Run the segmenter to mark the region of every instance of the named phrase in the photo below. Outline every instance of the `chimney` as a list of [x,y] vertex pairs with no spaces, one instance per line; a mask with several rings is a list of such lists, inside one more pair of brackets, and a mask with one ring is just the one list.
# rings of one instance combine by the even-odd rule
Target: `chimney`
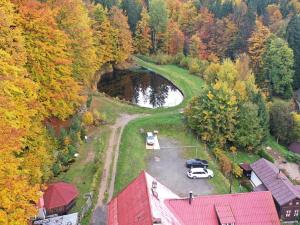
[[189,203],[191,206],[193,197],[193,192],[191,190],[189,193]]
[[278,170],[277,179],[279,179],[281,178],[281,169]]

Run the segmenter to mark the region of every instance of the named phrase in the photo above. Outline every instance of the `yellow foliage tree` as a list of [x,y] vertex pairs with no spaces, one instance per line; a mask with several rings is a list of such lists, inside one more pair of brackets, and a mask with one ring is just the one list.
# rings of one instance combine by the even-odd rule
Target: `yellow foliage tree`
[[86,112],[83,114],[82,119],[83,123],[88,126],[93,124],[94,120],[93,118],[93,114],[92,113],[88,111],[89,112]]
[[120,9],[116,7],[112,7],[109,13],[110,15],[110,20],[113,27],[113,28],[117,30],[116,38],[114,41],[113,56],[114,54],[114,61],[116,64],[121,63],[127,60],[131,55],[133,51],[133,45],[131,31],[130,31],[127,18]]
[[87,9],[82,1],[83,0],[51,0],[50,2],[56,13],[56,20],[59,26],[59,28],[65,32],[70,40],[68,44],[70,48],[72,57],[72,75],[79,81],[83,81],[87,85],[89,85],[93,79],[96,70],[99,68],[97,64],[96,51],[92,28],[91,30],[92,22],[90,18],[89,18]]
[[58,29],[50,9],[45,3],[41,3],[34,1],[21,1],[19,4],[19,10],[22,17],[22,26],[24,30],[25,41],[26,39],[25,45],[27,53],[27,60],[26,67],[32,80],[39,85],[38,96],[40,104],[41,102],[40,114],[43,113],[43,117],[55,116],[61,119],[65,119],[74,113],[75,109],[79,104],[81,99],[79,95],[81,89],[77,82],[74,81],[71,73],[72,59],[68,53],[71,50],[66,46],[69,45],[67,36],[63,32]]
[[96,51],[97,59],[97,63],[99,67],[114,60],[113,50],[114,44],[117,34],[117,30],[112,27],[108,17],[108,13],[106,9],[104,9],[102,5],[98,4],[97,5],[92,7],[91,13],[93,18],[93,30],[94,34]]

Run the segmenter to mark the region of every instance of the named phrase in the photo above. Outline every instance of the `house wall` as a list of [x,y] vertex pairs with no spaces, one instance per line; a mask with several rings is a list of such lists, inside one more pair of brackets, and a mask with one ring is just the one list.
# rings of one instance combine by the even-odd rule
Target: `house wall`
[[281,205],[280,214],[280,218],[284,221],[295,221],[299,218],[300,212],[300,199],[297,198],[290,202],[282,206]]
[[252,171],[251,174],[251,178],[250,179],[252,183],[254,186],[255,187],[256,187],[262,184],[261,180],[258,178],[256,174]]

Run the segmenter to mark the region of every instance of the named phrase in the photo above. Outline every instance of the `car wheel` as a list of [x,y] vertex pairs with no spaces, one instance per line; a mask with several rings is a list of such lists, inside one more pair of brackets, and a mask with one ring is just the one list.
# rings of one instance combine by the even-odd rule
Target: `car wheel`
[[197,179],[196,178],[194,175],[193,179]]
[[213,178],[211,177],[213,176],[208,176],[209,179]]

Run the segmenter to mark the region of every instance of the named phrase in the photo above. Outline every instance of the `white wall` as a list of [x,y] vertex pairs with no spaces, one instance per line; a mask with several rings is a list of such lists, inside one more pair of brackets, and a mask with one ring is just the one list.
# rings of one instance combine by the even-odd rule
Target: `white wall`
[[251,174],[251,181],[254,186],[255,187],[256,187],[262,184],[261,180],[258,178],[256,174],[252,171]]

